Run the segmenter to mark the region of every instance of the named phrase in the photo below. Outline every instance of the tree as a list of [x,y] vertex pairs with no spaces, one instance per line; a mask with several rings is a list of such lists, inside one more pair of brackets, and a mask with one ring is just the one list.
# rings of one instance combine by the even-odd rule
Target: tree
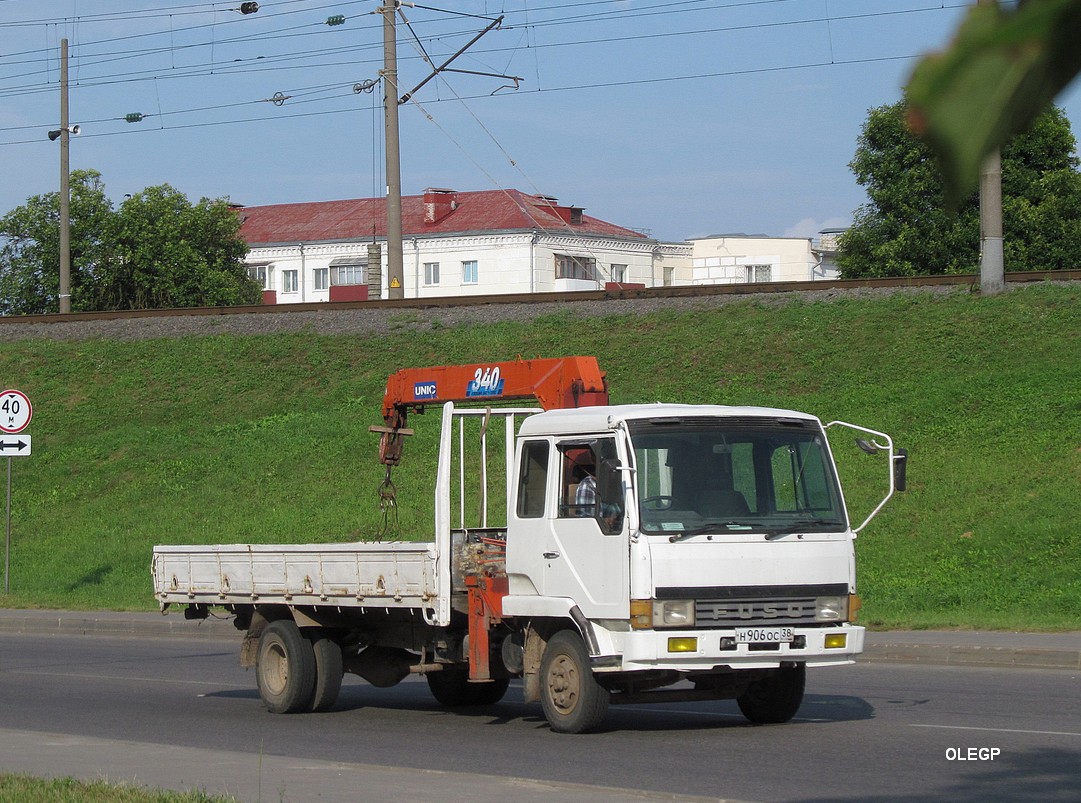
[[248,247],[239,236],[240,219],[224,200],[202,199],[193,206],[183,194],[167,184],[146,189],[122,203],[115,217],[115,257],[100,272],[95,281],[97,309],[128,309],[258,304],[261,287],[249,277],[243,262]]
[[[26,204],[11,211],[0,220],[0,315],[31,314],[56,311],[58,307],[59,283],[59,196],[57,192],[30,197]],[[105,195],[100,173],[92,170],[76,170],[71,173],[70,233],[72,309],[86,309],[87,287],[102,264],[109,259],[112,205]]]
[[[838,263],[845,278],[973,272],[978,264],[979,234],[978,196],[970,194],[947,209],[945,185],[931,149],[906,126],[906,105],[901,102],[871,110],[858,141],[856,153],[850,165],[859,183],[867,189],[869,202],[856,211],[853,226],[840,237]],[[1005,259],[1009,270],[1036,270],[1081,265],[1081,176],[1077,173],[1076,142],[1063,110],[1053,107],[1008,143],[1002,153]]]
[[[239,235],[240,219],[224,200],[203,199],[193,206],[183,194],[168,185],[148,188],[114,209],[105,193],[99,172],[84,169],[71,174],[71,290],[73,311],[258,304],[261,287],[248,277],[243,261],[248,248]],[[57,311],[58,305],[59,265],[59,200],[57,192],[33,197],[0,219],[0,314],[31,314]]]

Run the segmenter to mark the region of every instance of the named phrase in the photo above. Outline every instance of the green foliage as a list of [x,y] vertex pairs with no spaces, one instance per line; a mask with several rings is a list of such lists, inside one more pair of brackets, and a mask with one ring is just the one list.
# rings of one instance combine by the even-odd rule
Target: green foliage
[[[106,196],[100,174],[94,171],[74,171],[71,176],[71,290],[73,311],[233,305],[258,303],[261,288],[248,277],[243,261],[248,247],[239,236],[240,220],[224,200],[203,199],[193,206],[183,194],[168,185],[149,188],[125,201],[116,211]],[[59,267],[59,198],[57,192],[33,197],[0,220],[0,314],[26,314],[54,312],[58,309]]]
[[117,258],[99,272],[95,286],[97,292],[96,307],[103,309],[125,309],[236,305],[257,303],[261,291],[248,277],[243,261],[248,248],[239,235],[240,219],[224,201],[204,199],[193,206],[183,194],[167,185],[149,188],[125,201],[120,207],[116,221]]
[[[405,327],[391,338],[298,333],[256,337],[218,335],[149,341],[7,342],[0,354],[0,377],[34,401],[34,455],[14,460],[12,590],[0,606],[151,609],[149,558],[154,543],[272,543],[343,542],[375,538],[384,527],[376,493],[384,477],[370,425],[379,423],[384,379],[399,367],[594,353],[609,376],[614,403],[668,401],[789,407],[880,429],[910,450],[909,491],[895,498],[856,540],[863,621],[877,625],[1073,628],[1081,615],[1081,536],[1076,525],[1076,493],[1081,474],[1081,287],[1031,286],[993,297],[920,291],[873,299],[730,303],[716,309],[608,316],[586,322],[566,312],[529,321],[422,331]],[[392,477],[398,490],[400,539],[430,540],[439,412],[432,410],[409,421],[416,431]],[[851,434],[831,438],[854,521],[862,521],[884,490],[885,462],[856,451]]]
[[952,203],[974,189],[984,157],[1005,145],[1013,135],[1026,129],[1051,103],[1057,94],[1081,71],[1081,50],[1076,46],[1081,33],[1081,0],[1041,0],[1018,3],[1016,9],[1006,10],[997,3],[982,3],[970,9],[948,52],[925,57],[914,72],[906,89],[910,110],[910,122],[935,151],[945,178],[948,198]]
[[[903,102],[872,109],[858,140],[857,151],[850,165],[858,182],[866,188],[869,202],[857,210],[852,227],[841,236],[838,263],[845,278],[975,272],[979,258],[979,203],[976,193],[963,198],[951,212],[945,206],[943,181],[930,147],[911,133],[906,124]],[[1076,142],[1064,111],[1054,107],[1039,117],[1026,131],[1014,137],[1002,152],[1002,171],[1005,268],[1016,271],[1072,268],[1081,263],[1081,174],[1077,173]]]
[[5,803],[227,803],[236,799],[229,797],[210,796],[201,791],[185,792],[174,792],[146,789],[132,785],[110,783],[104,780],[80,781],[69,777],[46,780],[18,774],[0,773],[0,802]]
[[[59,193],[30,197],[25,205],[12,210],[0,220],[0,315],[52,312],[58,310],[59,276]],[[86,309],[87,286],[102,266],[108,263],[111,255],[111,238],[112,204],[106,197],[100,174],[92,170],[75,170],[70,177],[70,240],[72,309]]]

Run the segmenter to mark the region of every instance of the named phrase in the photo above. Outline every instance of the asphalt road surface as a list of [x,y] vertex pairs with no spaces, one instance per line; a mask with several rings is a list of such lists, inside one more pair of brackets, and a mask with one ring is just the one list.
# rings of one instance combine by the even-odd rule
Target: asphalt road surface
[[[697,796],[755,801],[1077,800],[1081,791],[1081,675],[1078,671],[869,664],[809,671],[805,703],[794,721],[782,726],[748,726],[733,702],[612,706],[604,732],[577,736],[551,733],[537,705],[522,704],[520,686],[514,685],[500,705],[447,711],[434,702],[423,679],[412,678],[391,689],[376,689],[349,675],[333,712],[279,717],[265,712],[255,690],[255,674],[238,666],[239,640],[123,639],[98,636],[0,634],[0,771],[131,779],[149,785],[233,793],[243,800],[375,799],[392,790],[400,800],[416,795],[454,800],[472,787],[474,800],[505,798],[509,788],[516,803],[558,795],[563,800],[674,799]],[[223,784],[220,773],[239,773]]]

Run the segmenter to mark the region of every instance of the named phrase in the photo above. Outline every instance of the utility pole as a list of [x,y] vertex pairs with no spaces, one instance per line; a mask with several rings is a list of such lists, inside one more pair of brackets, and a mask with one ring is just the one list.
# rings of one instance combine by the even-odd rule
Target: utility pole
[[[985,159],[981,171],[979,185],[980,209],[980,233],[981,237],[980,284],[981,293],[985,295],[997,294],[1005,289],[1004,272],[1002,196],[1001,191],[1001,153],[997,149]],[[978,4],[998,7],[998,0],[978,0]]]
[[386,0],[386,4],[379,9],[384,19],[384,66],[382,72],[384,93],[386,173],[387,181],[387,205],[388,299],[404,299],[404,278],[402,232],[402,206],[398,106],[409,101],[417,91],[441,72],[459,72],[475,75],[503,78],[514,82],[514,89],[518,87],[523,78],[495,73],[452,69],[449,65],[488,32],[500,26],[504,17],[496,18],[467,44],[437,67],[425,52],[424,60],[433,67],[432,72],[420,84],[399,97],[396,52],[396,16],[401,5],[413,7],[413,3],[406,0]]
[[986,158],[980,175],[980,220],[981,242],[980,283],[981,293],[987,295],[997,294],[1005,288],[1004,272],[1003,219],[1001,185],[1001,163],[1000,152],[996,150]]
[[389,299],[404,299],[404,263],[402,237],[402,210],[398,108],[398,89],[396,47],[396,16],[399,0],[387,0],[387,4],[380,8],[384,18],[384,66],[383,73],[387,196],[386,200],[387,224],[388,293]]
[[68,41],[65,37],[60,44],[60,183],[59,302],[59,313],[71,313],[70,278],[70,192],[69,153],[70,139],[68,101]]

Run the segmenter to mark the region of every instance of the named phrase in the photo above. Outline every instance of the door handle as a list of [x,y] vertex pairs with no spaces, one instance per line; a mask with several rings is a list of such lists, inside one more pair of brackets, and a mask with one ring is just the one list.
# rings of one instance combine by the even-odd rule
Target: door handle
[[543,553],[543,558],[551,560],[560,557],[560,553],[557,551],[549,551]]

